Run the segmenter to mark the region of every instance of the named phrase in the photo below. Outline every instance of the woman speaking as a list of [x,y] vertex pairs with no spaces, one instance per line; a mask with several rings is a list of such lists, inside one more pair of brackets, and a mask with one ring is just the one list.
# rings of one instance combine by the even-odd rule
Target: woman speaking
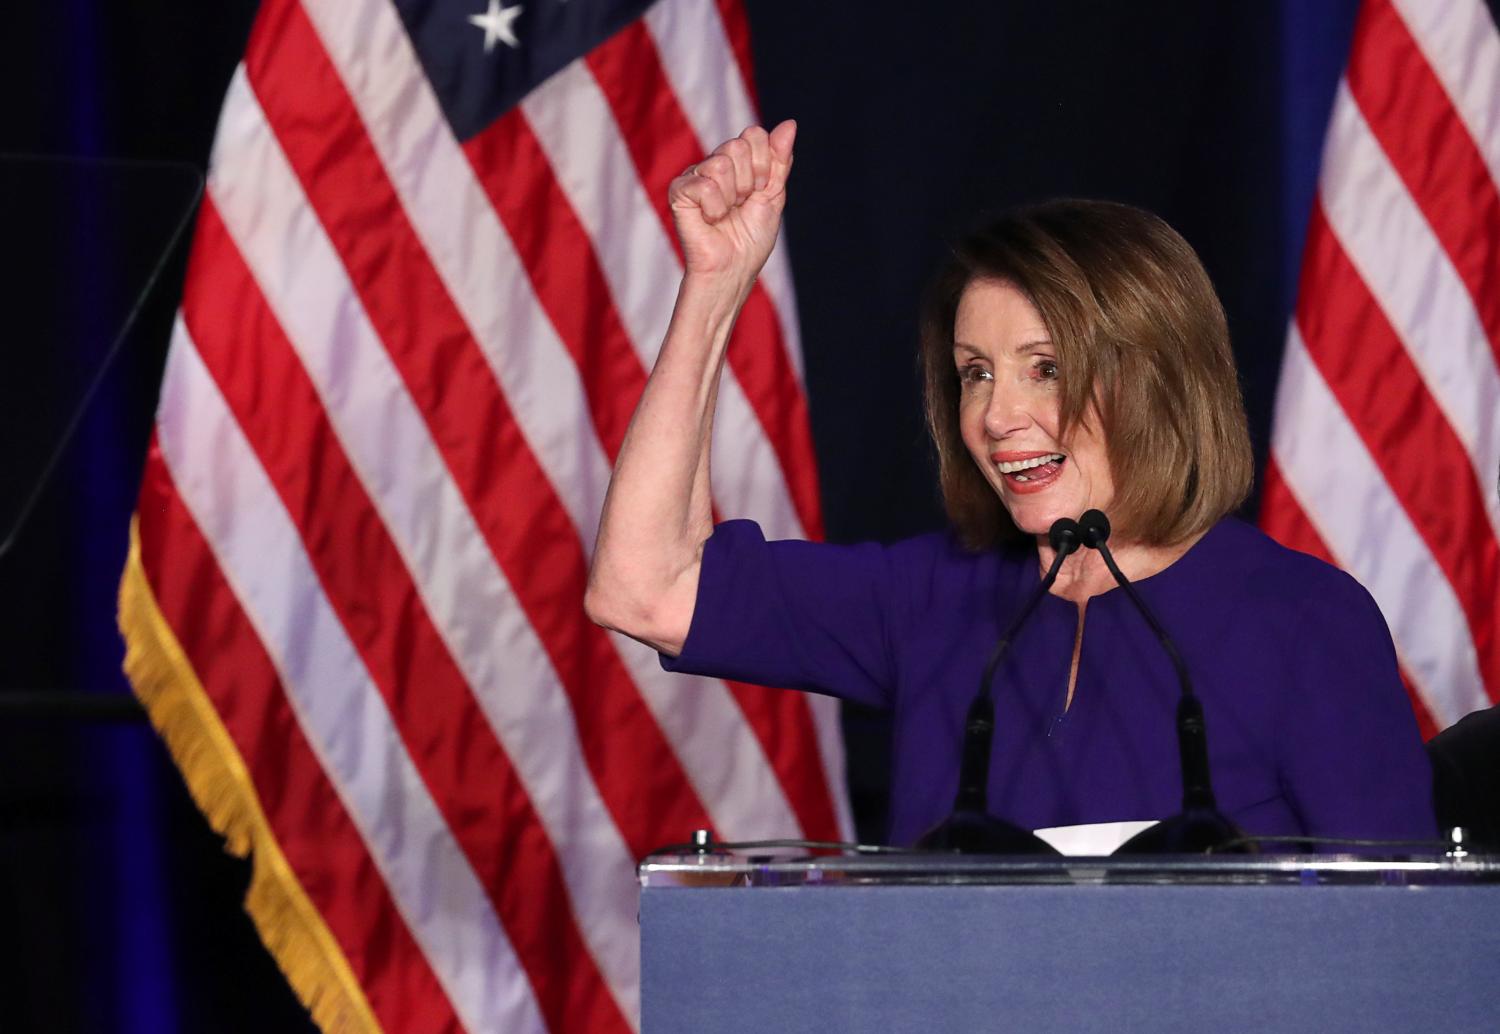
[[[1279,545],[1230,515],[1249,492],[1252,458],[1223,311],[1191,248],[1160,219],[1122,204],[1058,201],[1004,215],[961,242],[933,287],[922,319],[921,362],[950,530],[886,546],[767,542],[751,521],[712,522],[708,466],[715,398],[731,326],[778,234],[797,127],[787,121],[769,132],[754,126],[675,179],[669,196],[686,263],[672,322],[621,452],[603,513],[586,605],[593,620],[657,647],[668,668],[834,695],[894,712],[891,841],[909,844],[951,810],[965,716],[992,645],[1034,592],[1056,556],[1047,534],[1054,521],[1098,508],[1110,517],[1114,559],[1176,642],[1205,711],[1217,804],[1247,835],[1431,838],[1430,774],[1386,625],[1368,593],[1344,572]],[[1028,829],[1146,823],[1177,813],[1183,800],[1174,718],[1179,686],[1168,656],[1094,549],[1071,553],[992,679],[995,713],[988,809]]]

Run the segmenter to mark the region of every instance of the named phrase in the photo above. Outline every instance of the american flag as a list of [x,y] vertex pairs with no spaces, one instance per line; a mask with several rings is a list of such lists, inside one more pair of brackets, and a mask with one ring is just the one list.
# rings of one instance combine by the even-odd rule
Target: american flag
[[[703,826],[733,838],[848,834],[836,713],[828,700],[663,673],[652,650],[594,627],[581,612],[586,567],[611,466],[671,312],[680,265],[665,199],[670,179],[754,119],[746,19],[737,0],[266,0],[225,101],[160,400],[121,597],[128,672],[208,818],[255,867],[247,907],[291,982],[325,1030],[621,1032],[639,1028],[636,859]],[[745,306],[719,398],[713,486],[719,512],[755,517],[774,537],[819,537],[820,517],[789,267],[778,251]]]
[[1500,468],[1500,32],[1482,0],[1363,0],[1346,71],[1337,88],[1307,240],[1298,299],[1283,361],[1262,521],[1268,531],[1288,544],[1339,563],[1369,587],[1391,627],[1418,719],[1427,735],[1500,698],[1500,512],[1496,481]]

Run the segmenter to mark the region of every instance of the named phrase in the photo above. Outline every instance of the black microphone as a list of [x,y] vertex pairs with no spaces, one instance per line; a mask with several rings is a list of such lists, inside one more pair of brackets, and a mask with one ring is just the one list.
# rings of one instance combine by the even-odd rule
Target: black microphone
[[1078,520],[1083,545],[1098,550],[1111,574],[1160,641],[1176,671],[1181,692],[1176,714],[1176,723],[1183,788],[1183,807],[1180,813],[1146,828],[1117,848],[1115,854],[1201,853],[1243,838],[1242,832],[1218,810],[1212,789],[1206,741],[1206,725],[1201,703],[1193,690],[1185,664],[1170,637],[1116,563],[1106,544],[1111,531],[1107,516],[1097,509],[1090,509]]
[[1064,560],[1081,546],[1078,523],[1068,518],[1060,518],[1049,528],[1049,542],[1055,552],[1054,560],[1036,589],[996,643],[984,668],[977,694],[967,713],[960,765],[959,786],[953,813],[917,840],[918,849],[981,854],[1014,854],[1059,853],[1030,831],[987,813],[987,791],[994,725],[994,709],[991,691],[993,676],[1016,634],[1054,583]]

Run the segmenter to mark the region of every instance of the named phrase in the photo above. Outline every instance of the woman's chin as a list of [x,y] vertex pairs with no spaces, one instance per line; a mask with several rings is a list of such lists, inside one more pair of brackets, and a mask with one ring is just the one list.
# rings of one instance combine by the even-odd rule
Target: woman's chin
[[1012,509],[1010,514],[1012,521],[1021,532],[1028,536],[1045,539],[1048,534],[1053,523],[1058,519],[1066,516],[1076,518],[1078,514],[1069,514],[1062,512],[1052,513],[1044,511],[1034,511],[1019,513]]
[[1055,520],[1065,516],[1077,517],[1078,513],[1068,513],[1066,500],[1054,497],[1054,493],[1025,494],[1003,490],[998,493],[1003,506],[1015,526],[1028,535],[1045,535]]

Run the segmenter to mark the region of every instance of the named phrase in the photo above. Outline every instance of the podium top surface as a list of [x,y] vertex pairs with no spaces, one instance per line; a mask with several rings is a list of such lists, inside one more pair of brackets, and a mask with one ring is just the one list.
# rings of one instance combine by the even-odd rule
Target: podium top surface
[[643,889],[830,886],[997,885],[1361,885],[1406,887],[1491,884],[1500,887],[1500,855],[1428,856],[1278,855],[1119,857],[1014,857],[939,855],[926,853],[817,857],[751,857],[707,853],[653,856],[638,867]]

